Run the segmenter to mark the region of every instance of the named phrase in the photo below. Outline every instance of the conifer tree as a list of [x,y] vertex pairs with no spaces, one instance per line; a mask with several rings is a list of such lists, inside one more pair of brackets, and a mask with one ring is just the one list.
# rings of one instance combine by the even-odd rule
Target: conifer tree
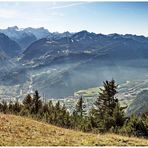
[[124,111],[127,107],[128,106],[122,107],[121,108],[119,103],[118,101],[113,111],[114,126],[115,127],[122,127],[124,123],[124,121],[128,118],[126,117],[125,116],[125,112]]
[[61,108],[61,106],[59,100],[55,105],[55,108],[58,112]]
[[74,128],[82,130],[85,128],[86,116],[85,106],[82,96],[81,96],[78,101],[76,105],[76,108],[73,112],[73,124]]
[[30,108],[33,102],[33,100],[30,94],[28,94],[23,101],[24,106],[28,109]]
[[40,97],[38,91],[36,90],[34,95],[33,96],[33,103],[32,112],[35,114],[37,114],[41,108],[42,106],[42,100],[41,102]]
[[49,114],[50,113],[52,113],[54,109],[54,107],[52,102],[51,99],[48,103]]
[[76,105],[76,112],[82,119],[85,114],[85,106],[82,96],[81,96],[78,101]]
[[19,102],[17,98],[13,106],[13,112],[16,114],[20,113],[20,112],[22,108],[21,104]]
[[7,113],[8,109],[8,106],[7,101],[3,100],[2,101],[2,105],[1,103],[2,108],[2,112],[5,113]]
[[125,123],[121,129],[120,132],[122,134],[132,135],[136,136],[140,136],[148,138],[148,114],[144,113],[140,116],[138,116],[134,114],[130,116],[127,122],[125,122]]
[[91,110],[91,114],[94,121],[93,121],[94,126],[100,130],[98,131],[100,131],[104,132],[109,130],[112,127],[117,127],[119,125],[118,121],[119,118],[121,118],[120,123],[121,121],[122,120],[122,123],[119,124],[121,125],[125,121],[121,119],[123,119],[124,117],[123,108],[120,107],[118,100],[115,96],[117,93],[117,85],[116,85],[114,80],[109,81],[103,82],[103,88],[100,89],[101,91],[94,105],[96,106]]
[[8,107],[10,113],[14,112],[13,111],[13,103],[10,99]]

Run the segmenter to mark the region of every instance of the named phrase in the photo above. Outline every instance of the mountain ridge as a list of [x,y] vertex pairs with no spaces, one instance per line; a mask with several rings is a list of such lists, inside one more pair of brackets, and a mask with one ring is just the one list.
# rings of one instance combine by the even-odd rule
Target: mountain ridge
[[114,36],[115,35],[126,36],[129,37],[127,36],[131,37],[129,36],[141,37],[148,38],[148,36],[147,36],[140,34],[134,34],[130,33],[132,34],[126,33],[125,34],[119,33],[108,33],[110,34],[99,33],[91,31],[84,30],[82,29],[81,31],[69,32],[68,30],[63,32],[53,31],[51,32],[50,29],[48,29],[44,27],[29,27],[31,26],[27,27],[22,27],[14,26],[11,26],[1,29],[0,30],[7,30],[5,29],[15,30],[19,31],[26,30],[29,32],[31,29],[36,30],[41,29],[39,30],[43,30],[47,32],[54,33],[56,34],[57,32],[57,34],[60,33],[58,34],[65,33],[69,33],[73,34],[84,31],[84,32],[95,33],[93,34],[103,35]]
[[12,57],[17,56],[21,51],[21,49],[19,45],[14,41],[4,34],[2,33],[0,33],[0,49],[1,51],[0,52],[4,54],[5,56]]

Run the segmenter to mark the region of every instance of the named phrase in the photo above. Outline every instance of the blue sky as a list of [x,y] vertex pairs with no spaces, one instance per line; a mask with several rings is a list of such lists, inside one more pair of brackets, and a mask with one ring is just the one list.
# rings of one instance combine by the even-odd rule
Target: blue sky
[[9,26],[17,26],[22,28],[27,27],[46,27],[49,31],[53,32],[55,31],[62,32],[66,31],[75,32],[82,30],[87,30],[91,32],[107,34],[113,33],[128,34],[126,33],[132,34],[143,35],[148,36],[148,2],[52,2],[0,2],[0,28],[6,28]]

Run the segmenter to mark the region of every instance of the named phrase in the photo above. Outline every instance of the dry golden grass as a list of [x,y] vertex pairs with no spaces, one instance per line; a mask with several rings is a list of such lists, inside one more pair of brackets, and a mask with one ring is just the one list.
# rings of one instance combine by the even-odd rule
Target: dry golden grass
[[0,114],[0,146],[148,146],[148,142],[146,139],[142,139],[131,137],[131,138],[114,134],[97,135],[93,134],[88,134],[81,132],[65,129],[50,125],[27,118],[13,115],[8,115]]

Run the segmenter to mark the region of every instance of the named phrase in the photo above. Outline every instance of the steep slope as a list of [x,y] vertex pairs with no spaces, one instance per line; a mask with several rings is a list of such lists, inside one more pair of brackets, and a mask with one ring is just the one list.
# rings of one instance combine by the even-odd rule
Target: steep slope
[[23,31],[27,33],[31,33],[35,35],[37,39],[39,39],[47,37],[49,35],[50,35],[49,31],[43,27],[37,28],[27,27],[29,28],[24,28]]
[[24,48],[26,48],[32,43],[37,40],[36,36],[30,32],[26,32],[22,29],[20,29],[16,26],[12,26],[14,27],[9,27],[6,29],[0,29],[0,32],[3,33],[13,40],[17,42],[21,47],[22,48],[26,49]]
[[117,35],[119,34],[106,35],[91,33],[90,33],[86,31],[81,31],[69,37],[65,37],[51,40],[52,39],[46,38],[42,39],[35,42],[26,49],[23,54],[23,60],[28,60],[37,59],[41,57],[44,57],[49,54],[51,56],[56,54],[58,56],[62,54],[66,56],[71,53],[93,53],[95,54],[97,59],[100,59],[102,55],[106,56],[102,58],[107,59],[115,59],[119,60],[124,59],[126,60],[131,59],[143,58],[147,58],[148,48],[148,39],[144,37],[137,36]]
[[23,49],[27,48],[30,44],[37,40],[44,38],[53,39],[59,39],[65,37],[70,37],[72,34],[68,32],[61,33],[55,32],[52,33],[48,31],[48,30],[43,27],[37,28],[27,27],[29,28],[20,28],[16,26],[12,26],[14,27],[9,27],[5,29],[0,29],[0,32],[3,33],[13,40],[17,42]]
[[88,134],[76,131],[65,129],[50,125],[27,118],[19,117],[20,116],[8,115],[0,114],[0,146],[67,146],[85,146],[131,146],[146,146],[148,145],[148,141],[146,139],[130,137],[121,136],[113,134],[98,135],[92,134]]
[[21,49],[19,45],[14,41],[9,38],[9,37],[2,33],[0,33],[0,52],[6,55],[7,56],[12,57],[16,56],[20,53]]
[[144,112],[148,112],[148,90],[144,90],[139,93],[138,94],[136,97],[136,99],[134,99],[132,103],[131,103],[129,107],[128,112],[130,114],[134,113],[138,115],[143,113]]
[[34,35],[30,33],[25,33],[25,32],[21,34],[22,35],[17,38],[11,38],[13,39],[19,44],[20,44],[23,50],[27,48],[30,44],[37,40],[37,39]]
[[[5,35],[1,33],[0,34],[0,85],[6,84],[10,86],[10,83],[8,82],[15,82],[12,84],[17,83],[21,76],[21,73],[20,74],[20,75],[19,75],[17,70],[15,69],[19,68],[19,63],[16,63],[14,59],[17,55],[18,56],[21,51],[21,49],[19,45],[14,41],[10,39],[10,38]],[[2,95],[2,92],[1,93]]]
[[7,57],[1,53],[0,54],[0,73],[1,71],[0,76],[1,74],[5,74],[5,73],[10,71],[10,70],[16,66],[16,64],[14,63]]

